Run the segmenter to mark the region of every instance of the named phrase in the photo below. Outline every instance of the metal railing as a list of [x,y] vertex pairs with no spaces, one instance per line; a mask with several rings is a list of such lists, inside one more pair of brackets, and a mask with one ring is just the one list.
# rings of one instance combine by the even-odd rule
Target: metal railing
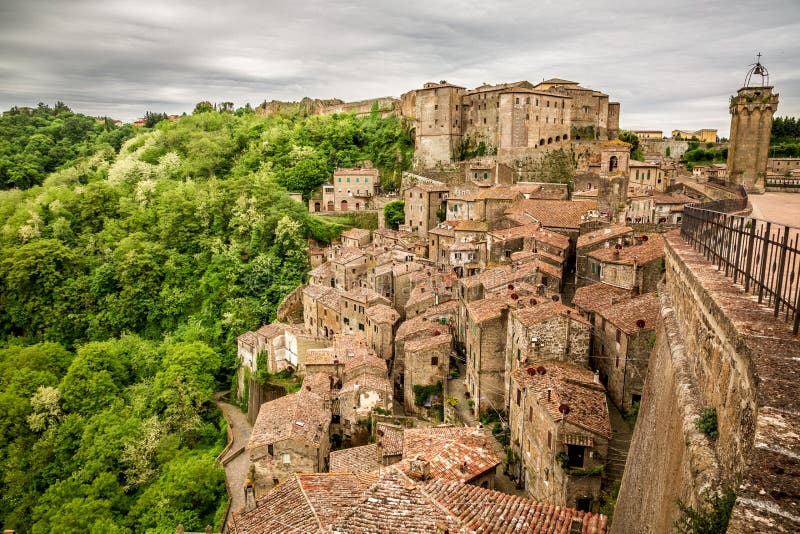
[[742,189],[743,195],[739,198],[687,205],[684,209],[681,231],[682,237],[736,283],[741,284],[746,292],[758,296],[758,302],[771,308],[775,317],[792,323],[795,336],[800,329],[800,228],[775,223],[735,214],[746,209],[748,202],[746,194]]

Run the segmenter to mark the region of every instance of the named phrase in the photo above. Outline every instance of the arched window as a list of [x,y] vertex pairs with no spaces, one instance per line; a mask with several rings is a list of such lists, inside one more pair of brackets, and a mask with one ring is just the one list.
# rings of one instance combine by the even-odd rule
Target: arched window
[[545,144],[545,140],[544,139],[540,139],[539,144],[539,145],[543,145]]
[[567,140],[568,139],[568,135],[566,134],[563,135],[563,140]]
[[548,138],[547,143],[547,144],[551,144],[553,141],[553,139],[552,138]]
[[347,211],[348,209],[348,204],[346,200],[342,200],[340,204],[340,207],[341,211]]
[[611,156],[611,157],[609,161],[609,172],[611,172],[618,168],[618,160],[617,156]]
[[316,212],[320,212],[321,210],[321,203],[319,202],[315,202],[314,205],[314,211]]
[[555,141],[558,142],[560,141],[560,136],[556,136]]

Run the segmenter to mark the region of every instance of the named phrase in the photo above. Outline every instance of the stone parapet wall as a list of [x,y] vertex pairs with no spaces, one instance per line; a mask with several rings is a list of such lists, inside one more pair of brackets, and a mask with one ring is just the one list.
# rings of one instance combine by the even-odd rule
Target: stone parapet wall
[[[800,355],[800,340],[792,336],[790,325],[775,317],[682,240],[677,231],[668,233],[665,240],[666,268],[665,281],[660,285],[661,315],[642,400],[611,532],[669,532],[678,514],[676,497],[696,507],[701,503],[703,490],[732,487],[738,496],[728,532],[797,532],[800,528],[800,472],[798,459],[800,450],[800,396],[797,392],[800,375],[796,363]],[[719,438],[712,442],[695,428],[695,422],[707,406],[717,409]]]

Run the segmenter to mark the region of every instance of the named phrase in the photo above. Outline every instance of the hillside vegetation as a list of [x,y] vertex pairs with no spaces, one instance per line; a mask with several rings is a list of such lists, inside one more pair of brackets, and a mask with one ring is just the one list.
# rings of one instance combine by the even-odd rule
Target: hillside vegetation
[[[20,187],[0,192],[0,525],[24,533],[109,533],[174,532],[178,523],[195,532],[219,521],[224,505],[224,473],[213,461],[225,442],[224,422],[211,402],[213,392],[229,388],[235,361],[235,337],[273,319],[281,298],[306,279],[306,238],[331,240],[343,227],[311,216],[285,193],[287,188],[308,195],[339,166],[350,166],[369,158],[390,178],[409,166],[413,145],[397,120],[347,116],[307,117],[280,115],[261,117],[243,109],[233,113],[204,112],[130,132],[84,117],[67,147],[70,155],[44,164],[45,151],[5,151],[6,157],[29,157],[49,174],[41,179],[5,183]],[[51,110],[25,134],[3,139],[18,147],[72,112]]]

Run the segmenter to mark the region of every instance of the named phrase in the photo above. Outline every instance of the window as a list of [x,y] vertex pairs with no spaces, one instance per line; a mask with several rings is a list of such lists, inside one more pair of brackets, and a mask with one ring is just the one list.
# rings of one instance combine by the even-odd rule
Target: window
[[350,181],[350,177],[347,177],[346,180],[347,183],[351,182]]
[[568,467],[573,468],[579,468],[579,469],[584,467],[584,457],[585,447],[576,445],[568,445]]
[[530,97],[526,97],[525,102],[526,104],[530,104]]
[[268,447],[268,454],[271,456],[273,456],[274,452],[274,449],[272,444],[269,444]]
[[515,104],[519,104],[520,103],[519,98],[516,98],[515,100]]
[[486,118],[484,116],[483,120],[483,124],[486,124],[487,122]]
[[529,407],[528,421],[531,422],[533,418],[532,410],[532,406]]
[[546,107],[550,107],[550,101],[548,101],[550,100],[546,101]]
[[521,403],[521,390],[519,389],[517,389],[516,396],[516,403],[519,407]]
[[547,442],[548,449],[552,449],[552,435],[551,431],[548,431]]
[[536,98],[535,101],[535,106],[538,106],[539,104],[538,98]]
[[289,465],[290,463],[290,454],[288,453],[283,453],[281,456],[282,463],[285,465]]
[[438,366],[438,358],[437,356],[433,356],[432,358],[431,356],[431,365],[434,366]]
[[363,323],[359,323],[358,326],[358,330],[363,332],[365,329],[365,327]]
[[338,179],[339,180],[337,181],[341,183],[342,182],[342,178],[340,176]]
[[619,343],[621,342],[621,331],[622,330],[618,329],[616,331],[616,342]]
[[435,110],[438,110],[438,105],[437,103],[434,107]]
[[368,183],[369,182],[369,178],[367,177],[364,178],[364,183]]
[[505,256],[506,258],[510,258],[511,254],[511,250],[505,250]]
[[484,172],[483,175],[483,180],[488,179],[488,172]]
[[350,323],[349,318],[345,317],[343,321],[346,326],[349,326]]

